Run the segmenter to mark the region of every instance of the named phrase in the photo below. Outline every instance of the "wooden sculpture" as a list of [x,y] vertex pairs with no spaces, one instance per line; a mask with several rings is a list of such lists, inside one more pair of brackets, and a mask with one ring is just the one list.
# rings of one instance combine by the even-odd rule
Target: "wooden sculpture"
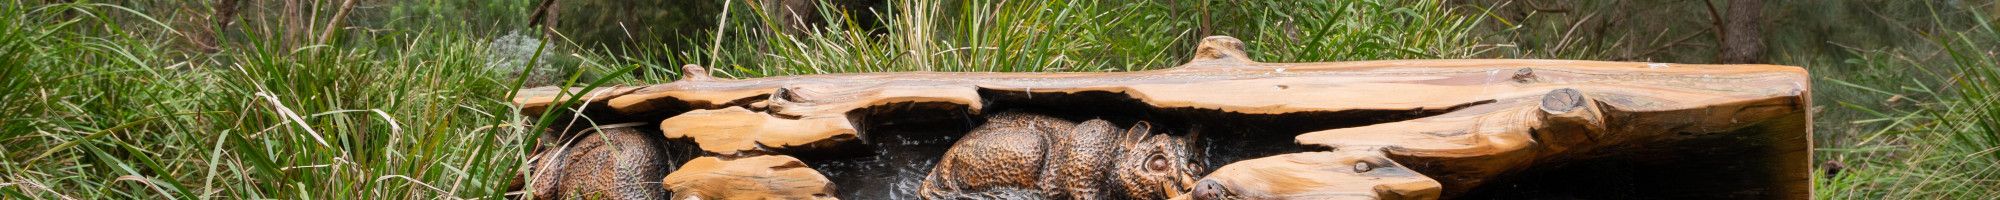
[[594,199],[657,199],[665,197],[668,191],[648,182],[654,182],[665,176],[676,163],[670,163],[661,136],[646,134],[635,127],[638,123],[600,126],[587,131],[547,142],[556,143],[537,153],[529,163],[535,170],[527,176],[533,178],[533,196],[537,199],[575,198]]
[[[1096,119],[1078,123],[1054,117],[1018,112],[1002,112],[988,116],[988,122],[970,132],[949,149],[923,182],[919,195],[926,199],[1001,198],[1016,196],[1051,199],[1162,199],[1177,196],[1192,189],[1199,167],[1195,164],[1188,140],[1177,136],[1153,133],[1149,124],[1141,123],[1129,129],[1119,128],[1108,121]],[[1012,194],[1008,192],[1024,190],[1038,191],[1027,194]]]
[[[1201,40],[1193,61],[1175,68],[1148,71],[1089,73],[957,73],[921,72],[811,75],[744,79],[711,78],[701,66],[683,66],[689,78],[667,84],[600,88],[586,92],[576,88],[527,89],[515,101],[527,115],[557,109],[566,123],[638,122],[656,126],[665,138],[701,151],[662,181],[674,196],[706,199],[829,198],[852,185],[834,185],[842,171],[815,171],[821,157],[841,157],[835,152],[869,148],[876,127],[931,123],[992,123],[990,111],[1036,108],[1075,122],[1104,117],[1124,127],[1146,122],[1168,132],[1215,132],[1197,138],[1211,143],[1259,142],[1253,145],[1287,147],[1265,153],[1213,146],[1205,153],[1243,155],[1244,159],[1211,156],[1212,170],[1175,199],[1379,199],[1510,198],[1539,196],[1617,198],[1805,198],[1808,194],[1810,119],[1809,77],[1802,68],[1770,65],[1709,65],[1553,60],[1399,60],[1320,63],[1264,63],[1250,60],[1236,39],[1218,35]],[[968,120],[902,120],[887,114],[959,116]],[[1572,194],[1563,189],[1599,186],[1624,188]],[[951,129],[950,136],[966,135],[967,130]]]

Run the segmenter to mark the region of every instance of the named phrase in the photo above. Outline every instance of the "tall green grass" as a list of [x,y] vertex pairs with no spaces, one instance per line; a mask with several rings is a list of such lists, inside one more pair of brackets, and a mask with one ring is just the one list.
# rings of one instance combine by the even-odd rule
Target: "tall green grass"
[[[1836,134],[1822,141],[1818,157],[1831,164],[1815,169],[1831,172],[1814,180],[1817,198],[1828,199],[1991,199],[2000,193],[2000,143],[2000,94],[2000,47],[2000,30],[1991,24],[1995,20],[1977,8],[1947,7],[1926,3],[1930,17],[1926,24],[1944,31],[1915,36],[1929,42],[1926,47],[1909,49],[1853,49],[1856,59],[1849,59],[1836,66],[1852,66],[1860,69],[1833,69],[1834,75],[1821,78],[1820,88],[1836,88],[1826,109],[1844,109],[1833,118],[1821,118],[1832,123],[1848,123],[1820,133]],[[1961,18],[1946,18],[1953,15],[1970,16]]]
[[[884,10],[821,10],[828,25],[807,31],[811,34],[785,34],[779,21],[743,1],[730,1],[732,10],[718,24],[724,28],[718,38],[705,34],[686,38],[684,42],[703,44],[693,49],[650,49],[652,55],[666,55],[656,59],[634,59],[647,66],[707,65],[726,78],[828,73],[903,71],[998,71],[1033,72],[1130,71],[1171,67],[1186,61],[1196,40],[1209,35],[1231,35],[1245,40],[1253,57],[1263,61],[1280,62],[1436,58],[1468,58],[1481,51],[1471,30],[1481,17],[1454,14],[1455,7],[1435,1],[1370,0],[1366,1],[1111,1],[1089,0],[1015,1],[970,0],[921,0],[917,1],[889,1]],[[659,67],[650,71],[667,72],[646,80],[663,81],[678,77],[675,70]],[[858,18],[858,12],[874,12],[875,19]]]
[[210,198],[347,199],[466,197],[471,198],[498,198],[522,161],[522,149],[536,131],[528,131],[503,96],[515,88],[513,80],[483,67],[484,39],[454,24],[442,23],[410,27],[441,27],[352,35],[328,44],[282,48],[266,32],[242,31],[249,38],[220,54],[201,54],[177,51],[171,44],[177,40],[175,27],[150,22],[157,18],[117,5],[89,3],[37,4],[14,1],[0,7],[0,74],[0,114],[0,174],[0,199],[206,199]]

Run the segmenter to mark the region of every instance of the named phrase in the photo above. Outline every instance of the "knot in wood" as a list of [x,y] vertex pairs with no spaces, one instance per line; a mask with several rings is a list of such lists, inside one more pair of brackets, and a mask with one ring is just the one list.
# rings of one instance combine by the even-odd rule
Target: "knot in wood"
[[1577,109],[1583,107],[1585,101],[1583,95],[1577,90],[1569,88],[1564,88],[1551,91],[1543,96],[1541,103],[1541,109],[1545,112],[1553,114],[1560,114],[1569,112]]
[[1373,168],[1370,163],[1366,162],[1356,162],[1353,166],[1353,172],[1356,173],[1364,173],[1372,170]]
[[1532,82],[1536,78],[1532,69],[1533,68],[1522,68],[1517,70],[1511,78],[1515,81],[1519,83],[1525,83]]

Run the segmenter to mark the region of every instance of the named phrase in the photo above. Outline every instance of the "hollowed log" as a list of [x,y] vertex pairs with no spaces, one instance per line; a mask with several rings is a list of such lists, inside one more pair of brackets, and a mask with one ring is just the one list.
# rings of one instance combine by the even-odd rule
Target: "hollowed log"
[[[659,85],[609,87],[586,92],[573,88],[526,89],[515,101],[530,116],[551,109],[599,121],[657,122],[666,137],[693,141],[708,159],[729,160],[794,155],[813,168],[785,168],[789,170],[906,170],[930,168],[924,158],[886,158],[880,155],[938,155],[937,141],[947,144],[990,111],[1028,109],[1071,118],[1100,118],[1125,125],[1145,121],[1175,132],[1200,132],[1214,170],[1185,198],[1221,197],[1317,199],[1331,197],[1417,199],[1469,197],[1490,198],[1585,197],[1775,198],[1798,199],[1808,196],[1810,117],[1809,78],[1802,68],[1771,65],[1710,65],[1556,60],[1401,60],[1316,63],[1263,63],[1250,60],[1235,39],[1222,36],[1203,39],[1194,60],[1175,68],[1138,72],[1048,73],[915,72],[812,75],[743,79],[711,78],[698,66],[683,67],[696,77]],[[770,184],[824,185],[845,198],[904,198],[906,179],[871,177],[847,174],[912,174],[907,171],[885,172],[826,171],[827,181]],[[668,176],[684,185],[743,177],[691,175],[685,168]],[[1604,166],[1662,170],[1658,173],[1691,173],[1705,168],[1730,172],[1683,176],[1645,172],[1604,172]],[[1586,180],[1573,185],[1541,180],[1608,177],[1642,183],[1605,184]],[[916,166],[881,169],[855,167],[857,160]],[[1712,185],[1677,177],[1731,177]],[[903,136],[946,140],[885,141]]]

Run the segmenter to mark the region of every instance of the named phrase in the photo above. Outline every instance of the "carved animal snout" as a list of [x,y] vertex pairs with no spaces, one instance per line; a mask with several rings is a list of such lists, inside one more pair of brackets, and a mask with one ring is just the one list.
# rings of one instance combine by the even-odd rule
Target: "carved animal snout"
[[1232,193],[1224,186],[1222,184],[1212,180],[1203,180],[1194,187],[1190,194],[1190,197],[1195,200],[1213,200],[1230,199],[1234,197]]

